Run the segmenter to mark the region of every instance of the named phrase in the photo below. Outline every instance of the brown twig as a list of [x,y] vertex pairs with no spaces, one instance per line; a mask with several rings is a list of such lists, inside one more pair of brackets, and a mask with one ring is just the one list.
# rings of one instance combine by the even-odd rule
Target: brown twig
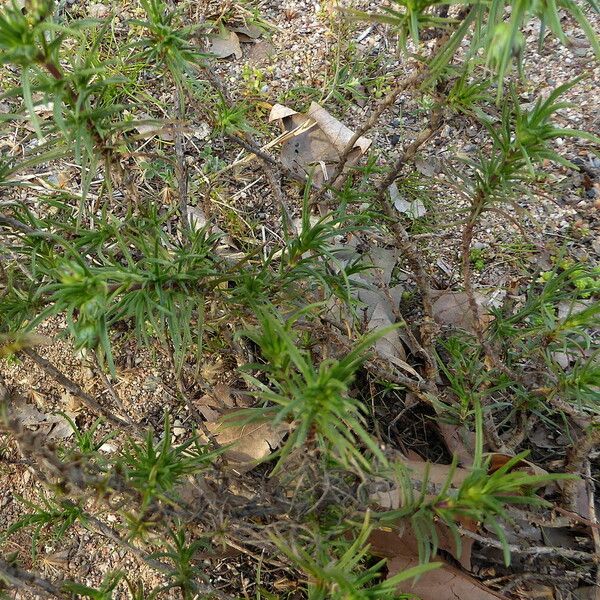
[[[274,197],[280,207],[282,222],[282,226],[285,232],[289,230],[292,223],[291,212],[285,201],[283,192],[274,172],[274,165],[283,170],[285,167],[266,153],[261,151],[257,143],[249,132],[243,132],[241,137],[234,135],[228,135],[229,139],[247,149],[258,157],[262,168],[270,187]],[[221,96],[222,100],[230,106],[234,104],[234,100],[232,96],[219,78],[208,65],[205,69],[209,82],[213,87]]]
[[306,178],[291,170],[270,154],[264,151],[256,144],[254,144],[234,134],[227,134],[225,137],[250,153],[254,154],[259,158],[271,164],[282,172],[284,175],[293,180],[303,184],[307,182]]
[[[394,87],[377,105],[363,125],[355,132],[346,145],[340,156],[339,161],[331,176],[331,187],[335,189],[340,189],[348,178],[350,173],[344,170],[350,155],[355,147],[356,142],[376,125],[383,113],[393,105],[400,94],[410,88],[418,84],[425,76],[422,68],[416,70],[414,73],[398,82]],[[321,197],[325,190],[321,190],[316,198]]]
[[[590,453],[596,446],[600,445],[600,429],[594,427],[589,430],[583,438],[577,441],[571,448],[567,454],[567,460],[564,468],[565,472],[575,474],[582,474]],[[562,491],[563,495],[563,502],[565,507],[577,513],[576,504],[577,485],[578,480],[565,480]]]
[[425,266],[425,262],[416,245],[398,219],[397,212],[387,197],[387,191],[389,187],[400,175],[404,167],[415,155],[420,147],[431,138],[440,127],[442,121],[440,112],[436,111],[432,114],[429,125],[417,135],[416,139],[408,145],[398,158],[389,173],[379,184],[376,191],[374,202],[382,211],[389,221],[389,225],[399,248],[406,258],[412,270],[418,287],[423,297],[424,322],[421,327],[421,343],[429,358],[426,370],[427,379],[434,380],[437,372],[433,350],[433,344],[432,337],[437,329],[433,317],[433,308],[432,289],[429,275]]
[[[184,152],[183,135],[181,128],[175,128],[174,142],[176,158],[175,167],[175,173],[177,184],[181,217],[182,229],[185,233],[189,232],[190,226],[188,212],[188,175]],[[180,86],[176,82],[175,89],[175,94],[179,116],[180,120],[185,120],[185,100],[183,91]]]
[[37,574],[23,569],[14,564],[10,564],[4,560],[0,559],[0,578],[5,580],[12,587],[22,591],[42,595],[46,597],[63,598],[67,599],[68,595],[64,594],[60,587]]
[[[596,555],[600,556],[600,532],[598,528],[598,523],[596,514],[595,491],[594,481],[592,477],[591,464],[589,458],[585,462],[585,474],[588,499],[588,508],[590,517],[592,538]],[[596,586],[600,591],[600,567],[596,571]]]
[[85,406],[97,414],[103,416],[111,423],[141,436],[139,432],[136,424],[129,420],[123,419],[113,414],[107,409],[99,404],[94,398],[87,393],[77,384],[67,377],[60,371],[47,359],[41,356],[33,348],[25,348],[20,351],[25,354],[35,363],[70,392],[79,398]]
[[459,526],[458,530],[461,535],[475,540],[485,545],[500,549],[508,548],[509,551],[516,554],[537,556],[548,555],[569,559],[590,562],[597,564],[600,563],[600,556],[594,553],[564,548],[544,546],[534,546],[524,547],[513,544],[503,544],[499,541],[495,539],[486,537]]
[[118,408],[122,411],[125,412],[124,406],[122,400],[118,395],[113,385],[104,371],[100,362],[97,351],[93,353],[95,365],[98,373],[106,389]]

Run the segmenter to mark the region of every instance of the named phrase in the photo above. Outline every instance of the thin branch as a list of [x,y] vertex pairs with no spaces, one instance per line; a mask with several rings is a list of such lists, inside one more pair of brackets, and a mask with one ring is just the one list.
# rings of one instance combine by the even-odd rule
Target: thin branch
[[441,113],[435,111],[432,115],[429,125],[419,133],[416,139],[408,145],[398,158],[389,173],[379,184],[376,191],[374,202],[382,211],[389,220],[389,225],[394,236],[398,247],[406,258],[413,272],[417,285],[423,296],[423,308],[425,316],[421,329],[421,344],[429,356],[426,372],[427,378],[433,380],[437,372],[433,350],[433,343],[432,339],[437,329],[433,317],[433,305],[431,281],[425,265],[425,260],[417,246],[411,239],[407,231],[399,221],[397,212],[388,198],[387,193],[388,188],[400,175],[406,164],[411,161],[421,146],[429,140],[439,129],[442,122]]
[[594,553],[557,547],[539,546],[522,547],[515,544],[503,544],[499,541],[495,539],[486,537],[459,526],[460,534],[475,540],[485,545],[500,549],[508,548],[514,554],[537,556],[547,555],[576,560],[591,562],[596,564],[600,563],[600,556]]
[[[175,170],[179,199],[179,203],[181,215],[182,229],[185,233],[189,232],[190,226],[188,215],[188,176],[183,143],[183,135],[181,129],[177,127],[175,130],[175,149],[176,157]],[[175,92],[179,117],[181,120],[185,120],[185,100],[183,91],[176,81],[175,88]]]
[[[376,125],[383,113],[394,104],[399,95],[403,92],[421,82],[425,75],[423,69],[419,69],[409,76],[397,83],[391,91],[381,100],[365,122],[354,134],[346,145],[340,156],[339,161],[331,177],[331,187],[335,189],[340,189],[348,178],[351,172],[348,171],[344,172],[345,167],[357,141]],[[323,194],[322,190],[319,194],[319,197]]]
[[23,569],[14,564],[10,564],[4,560],[0,559],[0,579],[4,580],[11,586],[21,591],[42,595],[46,597],[63,598],[68,598],[57,585],[43,578],[37,574]]
[[[286,168],[272,157],[261,151],[257,143],[249,132],[243,132],[243,138],[230,134],[226,137],[253,153],[259,158],[261,166],[268,182],[274,197],[280,207],[282,222],[282,227],[284,231],[288,231],[291,227],[292,221],[291,212],[285,201],[283,192],[274,172],[274,166],[286,171],[288,175],[290,170]],[[224,102],[231,106],[234,104],[234,99],[222,82],[212,69],[206,67],[205,69],[210,83],[221,96]],[[303,182],[305,178],[301,178]]]
[[54,379],[69,391],[80,399],[84,405],[95,413],[104,417],[113,424],[137,434],[138,437],[143,437],[136,424],[129,420],[125,420],[113,414],[109,410],[102,406],[90,395],[86,392],[77,384],[67,377],[61,372],[47,359],[43,357],[31,348],[25,348],[20,351],[25,354]]

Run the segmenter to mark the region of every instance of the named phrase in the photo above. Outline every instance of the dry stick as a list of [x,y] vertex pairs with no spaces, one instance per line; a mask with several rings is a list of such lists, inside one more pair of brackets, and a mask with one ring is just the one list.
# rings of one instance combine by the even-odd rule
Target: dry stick
[[[176,155],[175,172],[177,183],[183,232],[188,232],[190,228],[188,213],[188,204],[187,200],[188,192],[188,178],[187,167],[185,160],[183,141],[183,134],[179,128],[175,128],[175,149]],[[185,117],[185,102],[183,92],[177,82],[175,86],[175,91],[178,108],[179,118],[183,120]]]
[[117,425],[131,431],[139,436],[143,437],[139,432],[136,424],[131,421],[125,420],[118,417],[99,404],[92,396],[88,394],[77,384],[68,378],[61,372],[48,360],[39,355],[36,351],[30,348],[20,350],[25,354],[54,379],[69,391],[82,400],[83,404],[92,411],[107,418],[112,424]]
[[[273,168],[273,161],[262,156],[253,150],[253,152],[259,159],[264,173],[274,196],[280,207],[281,212],[283,229],[286,231],[290,229],[292,224],[291,212],[286,204],[281,187],[275,176]],[[209,82],[221,96],[224,101],[231,105],[234,103],[233,98],[216,74],[207,66],[205,69]],[[260,150],[258,145],[250,133],[243,133],[244,137],[250,147]],[[235,136],[227,136],[238,143],[242,139]],[[266,154],[261,152],[262,155]]]
[[588,575],[584,573],[572,573],[566,572],[560,575],[550,575],[546,573],[525,572],[516,574],[493,578],[485,581],[484,583],[489,586],[507,581],[509,582],[498,591],[503,597],[515,587],[523,582],[541,580],[546,583],[553,582],[559,583],[563,582],[584,581],[589,581]]
[[[373,359],[365,361],[364,365],[367,370],[376,376],[401,386],[407,389],[413,393],[423,401],[429,403],[431,402],[426,393],[430,388],[431,384],[425,381],[419,382],[402,375],[394,373],[382,366],[387,363],[383,355],[379,355],[379,360]],[[330,332],[330,335],[335,336],[337,342],[348,348],[352,347],[353,343],[346,333],[343,327],[334,320],[322,315],[321,320],[335,327],[340,333]]]
[[[363,125],[351,138],[342,152],[340,156],[339,162],[332,175],[332,180],[331,187],[335,189],[340,189],[343,185],[350,175],[350,171],[344,171],[346,164],[353,149],[359,138],[365,135],[368,131],[374,127],[385,111],[393,105],[400,94],[415,85],[421,82],[425,79],[428,67],[426,63],[422,63],[413,74],[400,81],[394,87],[377,106]],[[452,33],[448,32],[446,34],[437,39],[435,44],[430,53],[429,59],[433,59],[440,48],[449,38]],[[468,10],[463,9],[457,18],[460,21],[466,17]],[[318,197],[322,196],[323,190],[319,193]]]
[[[393,105],[400,94],[416,84],[424,78],[424,74],[421,70],[417,70],[411,75],[400,81],[385,97],[376,107],[362,126],[354,134],[346,145],[340,156],[339,162],[332,174],[331,179],[331,186],[335,189],[340,189],[343,185],[350,175],[350,171],[344,172],[345,167],[357,141],[376,125],[379,119],[387,109]],[[324,188],[318,193],[317,200],[324,192]]]
[[513,544],[509,544],[503,545],[500,541],[477,534],[462,527],[458,528],[460,534],[475,540],[485,545],[500,549],[508,548],[513,553],[517,554],[538,556],[543,555],[551,555],[568,559],[579,560],[596,563],[600,563],[600,556],[594,553],[563,548],[544,546],[531,546],[526,548]]
[[[22,454],[31,457],[37,455],[38,461],[51,468],[56,473],[61,475],[64,480],[70,482],[82,491],[93,488],[93,483],[85,478],[79,467],[73,464],[65,464],[56,456],[55,452],[45,446],[46,439],[42,436],[23,429],[18,420],[12,420],[7,423],[8,427],[13,433]],[[107,537],[159,572],[169,574],[172,570],[168,565],[152,558],[143,551],[124,539],[110,527],[92,515],[86,514],[86,520],[95,525],[98,532]],[[200,593],[226,600],[230,598],[208,585],[202,584],[197,586]],[[49,485],[50,482],[42,470],[38,468],[36,472],[42,481]],[[112,508],[107,495],[103,495],[102,499]],[[6,394],[4,390],[0,389],[0,393]],[[2,574],[2,569],[0,564],[0,574]],[[126,491],[124,487],[121,491]]]
[[104,371],[100,362],[97,351],[93,353],[95,365],[97,369],[101,379],[106,389],[118,408],[125,413],[125,409],[121,399],[117,393],[113,385]]
[[[509,368],[493,347],[485,338],[485,334],[481,320],[481,313],[476,299],[472,281],[472,272],[470,258],[470,251],[478,219],[484,208],[485,197],[484,192],[480,191],[472,198],[470,213],[461,237],[461,268],[464,290],[467,297],[469,311],[472,315],[473,327],[477,338],[488,360],[505,375],[511,380],[517,382],[526,389],[538,394],[544,394],[544,390],[531,390],[531,384],[527,381],[520,374]],[[585,428],[586,424],[579,412],[558,398],[553,398],[550,393],[548,400],[560,410],[571,416],[580,427]],[[487,412],[487,435],[499,447],[505,446],[498,435],[490,413]],[[564,487],[565,500],[569,505],[573,499],[568,497],[568,491],[573,489],[573,482],[567,481]],[[585,455],[580,455],[579,463],[580,467],[589,451],[589,447]]]
[[[555,390],[545,390],[537,389],[532,392],[537,395],[541,395],[546,398],[548,402],[554,406],[558,410],[569,416],[574,423],[584,430],[589,426],[590,422],[586,417],[573,406],[563,400],[552,395]],[[524,385],[523,381],[519,381],[520,384]]]
[[424,323],[421,328],[422,344],[429,358],[426,373],[427,378],[433,380],[437,372],[434,358],[432,337],[436,330],[433,317],[433,304],[430,278],[425,266],[425,262],[416,245],[412,241],[407,231],[398,220],[397,212],[386,196],[388,188],[400,174],[404,167],[415,155],[420,147],[426,142],[439,130],[442,121],[440,112],[435,111],[432,115],[429,125],[419,133],[416,139],[408,145],[398,158],[390,172],[378,185],[374,200],[389,220],[389,225],[399,248],[404,254],[414,274],[416,282],[423,296]]
[[[590,461],[588,458],[585,462],[585,466],[586,486],[588,494],[588,508],[592,525],[592,537],[596,554],[600,557],[600,533],[598,530],[598,524],[596,514],[594,481],[593,481]],[[600,590],[600,567],[596,571],[596,587]]]
[[233,134],[227,134],[226,138],[235,143],[252,154],[278,168],[284,175],[293,180],[303,184],[307,183],[306,178],[300,175],[284,165],[278,160],[268,153],[263,150],[257,145],[250,142]]
[[[472,317],[473,327],[478,341],[487,359],[511,380],[520,382],[523,380],[507,366],[497,353],[493,347],[485,338],[485,334],[481,319],[482,315],[476,299],[472,281],[472,273],[470,255],[470,251],[478,219],[484,209],[485,195],[480,190],[472,199],[470,212],[461,237],[461,268],[464,291],[467,297],[468,307]],[[498,434],[491,412],[487,411],[484,415],[485,435],[496,446],[495,450],[504,449],[505,445]]]
[[15,565],[0,559],[0,578],[6,580],[7,583],[15,588],[28,592],[32,592],[35,587],[35,593],[46,597],[67,598],[58,586],[34,573],[23,569]]
[[0,225],[7,226],[22,232],[29,235],[33,234],[40,235],[52,235],[47,233],[40,230],[36,230],[32,228],[24,223],[12,217],[7,216],[3,214],[0,214]]
[[[596,446],[600,445],[600,429],[593,428],[587,432],[586,436],[575,444],[567,454],[567,460],[564,468],[565,472],[574,474],[581,473],[584,467],[590,453]],[[574,512],[578,512],[576,504],[577,496],[577,484],[579,480],[565,480],[563,487],[563,501],[567,507]]]

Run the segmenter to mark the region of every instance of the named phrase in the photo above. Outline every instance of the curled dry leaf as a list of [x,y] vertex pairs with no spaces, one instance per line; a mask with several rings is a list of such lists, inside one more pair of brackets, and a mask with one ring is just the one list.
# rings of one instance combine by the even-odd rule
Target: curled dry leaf
[[243,55],[239,38],[236,32],[227,30],[223,28],[217,33],[208,36],[210,53],[221,59],[227,58],[233,55],[237,60],[241,59]]
[[[279,446],[289,428],[284,424],[275,426],[269,421],[257,421],[240,425],[235,424],[235,416],[238,411],[233,410],[226,413],[216,422],[207,422],[206,427],[214,435],[217,442],[221,445],[232,445],[225,452],[226,458],[233,463],[237,463],[251,468],[251,463],[264,458],[273,452]],[[240,419],[247,419],[247,413]]]
[[[286,135],[282,136],[281,160],[284,165],[299,175],[304,176],[312,172],[313,182],[318,188],[328,180],[339,161],[342,153],[355,133],[314,101],[305,115],[279,104],[274,105],[269,116],[269,122],[280,120]],[[355,164],[371,145],[371,140],[360,136],[348,158],[348,165]]]
[[[398,547],[402,547],[404,553],[408,556],[418,557],[418,547],[413,533],[409,524],[401,522],[391,527],[374,530],[369,537],[370,552],[376,556],[393,560],[399,553]],[[440,522],[436,522],[434,526],[436,531],[438,548],[453,556],[461,565],[465,569],[470,571],[472,567],[471,562],[472,548],[475,540],[464,536],[461,540],[460,553],[458,551],[455,540],[448,527]]]
[[475,446],[475,433],[469,430],[463,423],[459,424],[452,424],[438,421],[437,426],[449,452],[453,455],[457,455],[459,465],[466,466],[471,465],[473,461],[473,449]]
[[[421,379],[420,375],[406,361],[406,353],[400,337],[399,329],[396,328],[389,331],[375,343],[375,350],[379,356],[401,369],[408,372],[418,379]],[[386,297],[376,305],[371,318],[366,329],[373,331],[386,327],[391,326],[394,322],[390,316],[390,302]]]
[[[399,304],[403,288],[398,285],[390,287],[393,271],[398,259],[398,253],[396,249],[373,247],[362,258],[366,264],[371,263],[373,268],[353,275],[349,278],[360,285],[353,294],[362,302],[362,311],[367,325],[366,330],[373,331],[387,327],[396,322],[396,308]],[[402,339],[402,328],[392,329],[375,343],[374,349],[382,359],[420,379],[419,375],[406,361],[406,354]],[[357,251],[350,243],[336,254],[341,265],[345,265],[360,257]],[[334,300],[332,304],[332,311],[335,317],[335,309],[340,307]],[[350,315],[343,314],[344,319]],[[340,308],[341,313],[345,309]]]
[[[432,307],[434,319],[438,324],[463,329],[470,333],[476,333],[474,320],[470,308],[467,294],[463,292],[444,291],[439,294]],[[492,317],[487,311],[488,305],[487,298],[479,293],[475,293],[475,299],[478,306],[480,324],[484,329],[492,322]]]
[[243,25],[231,27],[231,31],[235,32],[238,36],[240,42],[245,43],[251,43],[258,39],[262,35],[263,31],[261,28],[256,25],[252,24],[246,24],[248,25]]
[[173,134],[169,127],[164,122],[154,119],[146,113],[139,114],[139,118],[135,123],[135,129],[140,137],[144,139],[149,139],[154,137],[158,137],[164,141],[173,141]]
[[[199,411],[206,419],[205,428],[213,434],[217,442],[223,446],[232,446],[225,451],[225,456],[231,463],[251,469],[253,462],[264,458],[279,446],[288,430],[287,424],[275,425],[265,419],[248,422],[248,410],[241,414],[240,409],[252,406],[254,399],[250,393],[240,390],[235,390],[225,385],[219,384],[214,387],[210,394],[206,394],[198,399],[195,403]],[[240,419],[235,419],[238,414]]]

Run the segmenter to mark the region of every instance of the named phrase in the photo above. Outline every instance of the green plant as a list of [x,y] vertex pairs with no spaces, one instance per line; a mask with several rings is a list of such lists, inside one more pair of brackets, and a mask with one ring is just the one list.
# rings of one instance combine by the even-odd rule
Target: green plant
[[292,326],[302,315],[297,315],[284,323],[276,316],[263,311],[260,315],[260,329],[245,332],[260,348],[267,363],[255,366],[264,371],[273,386],[269,388],[253,377],[247,376],[248,380],[261,390],[261,397],[273,405],[258,412],[261,418],[268,417],[275,425],[288,421],[292,422],[292,431],[280,453],[279,467],[292,450],[303,447],[314,448],[325,458],[336,457],[345,466],[355,465],[361,469],[370,470],[372,462],[364,456],[359,444],[363,445],[373,456],[385,462],[382,452],[367,431],[363,406],[348,394],[350,384],[358,368],[365,358],[364,353],[376,340],[388,331],[384,330],[364,338],[343,359],[323,361],[317,368],[313,363],[308,353],[299,348],[292,332]]
[[165,414],[163,439],[156,442],[152,433],[148,432],[143,443],[131,440],[121,453],[118,461],[119,467],[125,474],[126,480],[141,493],[141,510],[148,508],[150,504],[158,499],[169,502],[168,495],[185,476],[195,474],[206,468],[218,453],[208,451],[195,436],[182,444],[174,446],[172,436],[169,416]]
[[306,575],[310,582],[307,587],[307,597],[311,600],[323,600],[328,599],[343,600],[349,598],[360,600],[369,600],[377,598],[392,599],[397,597],[396,588],[399,583],[423,575],[439,567],[440,563],[422,564],[403,571],[385,579],[381,579],[381,570],[386,561],[380,561],[370,567],[366,563],[369,553],[368,539],[373,529],[369,522],[369,513],[367,513],[360,529],[356,532],[353,541],[348,541],[343,538],[306,540],[304,548],[297,543],[279,538],[273,539],[279,550],[291,559]]
[[474,269],[480,272],[485,268],[486,264],[486,251],[482,247],[478,249],[472,249],[470,255],[471,253],[470,259],[473,265]]
[[48,535],[48,539],[56,541],[62,539],[66,532],[78,522],[85,525],[86,519],[83,507],[68,500],[57,499],[42,492],[39,504],[18,497],[21,503],[28,508],[31,512],[17,520],[3,532],[3,540],[23,529],[33,528],[31,547],[32,558],[35,559],[37,555],[37,549],[42,535]]
[[119,572],[112,572],[107,574],[101,584],[98,588],[94,588],[73,582],[65,582],[63,585],[63,589],[68,592],[75,594],[81,597],[91,598],[93,600],[112,600],[114,597],[115,590],[123,578],[125,573]]
[[159,591],[166,591],[172,588],[180,589],[185,600],[198,597],[199,588],[197,580],[203,581],[206,577],[196,558],[200,551],[209,548],[210,544],[202,538],[188,542],[185,530],[181,529],[169,531],[168,541],[163,542],[165,549],[151,555],[151,559],[168,559],[172,565],[172,569],[167,575],[172,581]]

